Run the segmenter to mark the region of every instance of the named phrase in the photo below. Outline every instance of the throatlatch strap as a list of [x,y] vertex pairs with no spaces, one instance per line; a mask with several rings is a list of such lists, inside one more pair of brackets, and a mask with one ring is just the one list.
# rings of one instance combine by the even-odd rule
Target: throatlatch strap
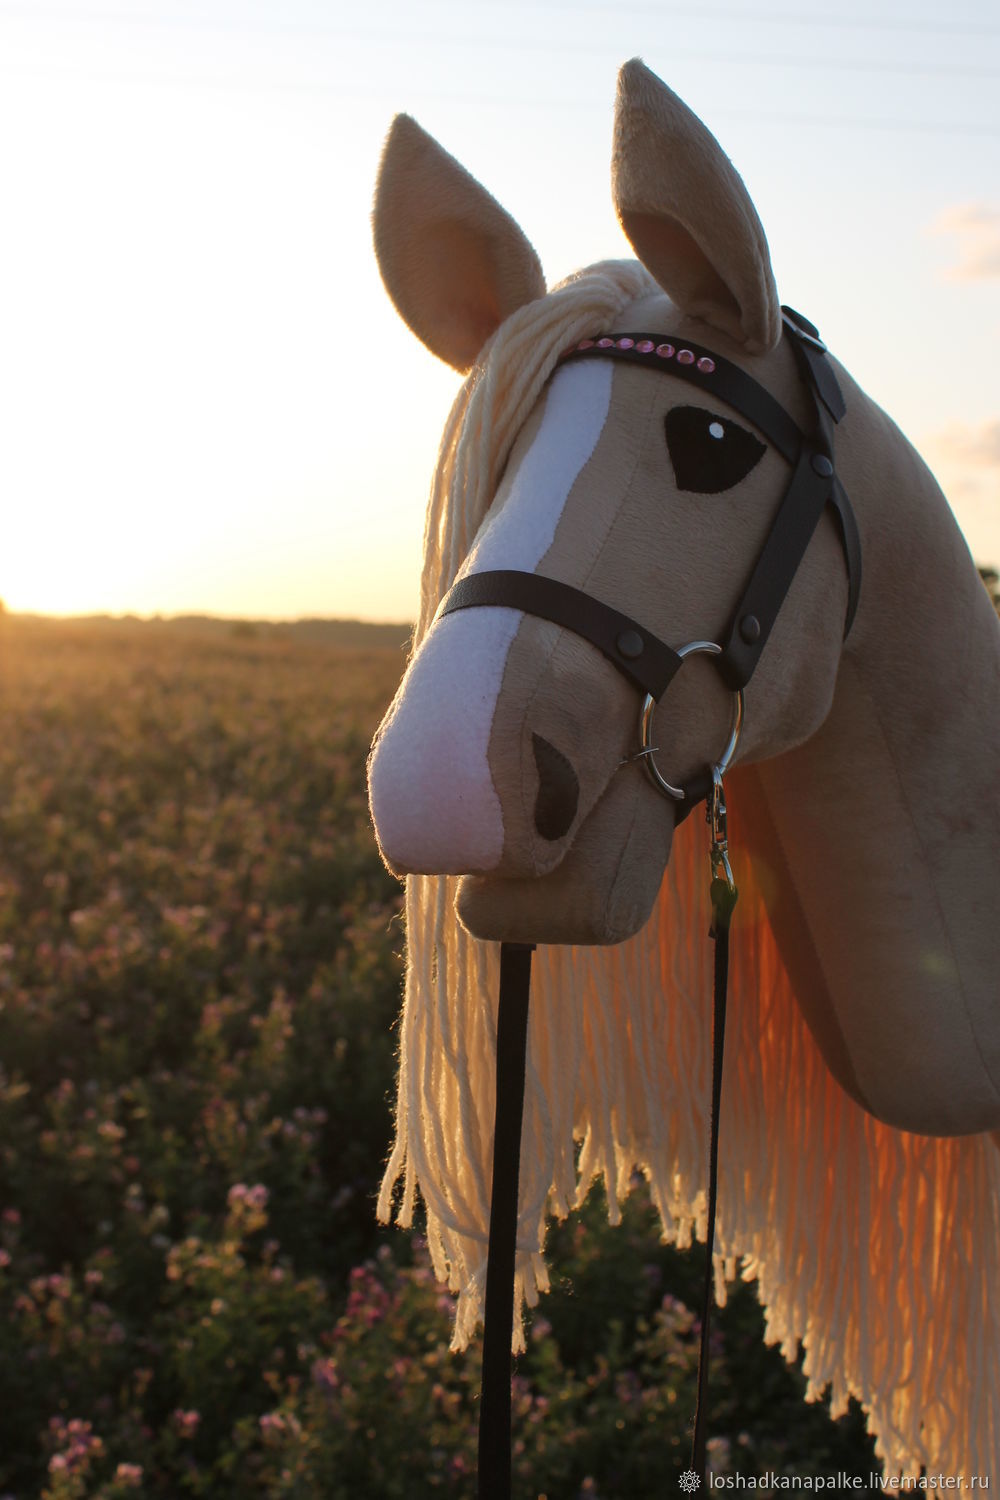
[[706,1239],[706,1259],[702,1298],[697,1400],[692,1448],[691,1468],[699,1477],[703,1489],[706,1485],[707,1401],[709,1363],[710,1320],[713,1297],[715,1228],[718,1176],[718,1155],[728,978],[730,921],[737,897],[736,889],[720,878],[712,879],[711,894],[713,917],[710,935],[715,940],[711,1112],[709,1160],[709,1184]]
[[500,961],[500,986],[497,1025],[496,1100],[491,1206],[484,1316],[483,1358],[478,1457],[478,1500],[509,1500],[511,1483],[511,1359],[521,1126],[523,1110],[532,945],[502,943]]

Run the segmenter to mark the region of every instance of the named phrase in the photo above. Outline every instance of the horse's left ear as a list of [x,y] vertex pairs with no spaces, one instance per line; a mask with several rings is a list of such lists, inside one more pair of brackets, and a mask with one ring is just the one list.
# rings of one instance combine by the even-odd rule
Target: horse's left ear
[[683,312],[702,319],[736,339],[751,352],[763,352],[778,343],[782,319],[764,231],[743,182],[709,130],[640,60],[634,59],[621,69],[617,96],[612,171],[613,196],[620,221],[640,260]]
[[384,283],[399,313],[421,340],[438,356],[463,373],[471,367],[485,342],[512,312],[547,291],[537,254],[515,221],[497,201],[451,156],[409,116],[398,115],[393,122],[381,159],[373,216],[375,251]]

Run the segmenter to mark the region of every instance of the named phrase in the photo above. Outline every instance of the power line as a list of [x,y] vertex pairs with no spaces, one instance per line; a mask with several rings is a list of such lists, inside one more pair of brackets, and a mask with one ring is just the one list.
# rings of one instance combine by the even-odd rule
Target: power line
[[[670,48],[671,61],[697,62],[828,71],[851,71],[910,76],[973,77],[992,79],[1000,77],[1000,67],[932,62],[901,63],[869,59],[763,53],[727,52]],[[425,31],[406,33],[393,30],[391,41],[397,46],[430,48],[485,47],[492,53],[498,51],[528,52],[556,55],[603,55],[611,48],[611,42],[581,42],[570,39],[529,38],[510,40],[483,35],[436,34]],[[384,43],[386,39],[384,32],[347,28],[317,32],[333,42]]]
[[[384,44],[390,40],[394,46],[409,48],[488,48],[491,53],[498,51],[563,56],[567,54],[597,56],[607,54],[613,43],[527,37],[511,40],[501,37],[393,31],[390,39],[385,31],[279,22],[274,24],[240,23],[239,30],[245,34],[308,36],[341,43]],[[831,57],[820,54],[799,55],[671,48],[671,61],[775,69],[789,69],[905,77],[960,78],[991,80],[1000,78],[1000,67],[961,63],[881,60],[869,58]],[[168,25],[172,28],[227,31],[233,29],[206,17],[191,18],[134,13],[125,15],[93,11],[74,14],[73,19],[95,24],[112,22],[148,28]],[[0,0],[0,14],[25,15],[32,19],[53,19],[67,14],[57,11],[26,10],[10,0]],[[948,32],[949,28],[905,22],[859,21],[851,24],[898,29]],[[785,17],[776,13],[772,19],[793,19],[803,25],[827,26],[833,24],[817,17]],[[737,12],[701,10],[698,16],[733,17]],[[974,34],[1000,35],[1000,28],[984,27]],[[661,11],[662,7],[646,7],[640,0],[630,8]],[[562,0],[545,0],[550,8],[563,9]],[[504,0],[504,4],[519,4],[523,0]],[[973,34],[973,28],[965,28],[964,34]]]
[[[929,62],[899,62],[865,58],[832,58],[824,56],[681,49],[671,48],[671,61],[804,70],[869,73],[884,75],[1000,79],[1000,68],[973,64]],[[604,55],[612,43],[579,42],[569,39],[528,38],[513,40],[488,36],[399,32],[394,30],[391,39],[395,46],[440,48],[487,47],[491,52],[502,51],[557,55]],[[384,43],[387,39],[383,32],[341,28],[309,28],[307,33],[337,42]],[[282,33],[294,29],[281,26]],[[130,18],[143,19],[154,25],[152,18]],[[0,16],[6,8],[0,4]]]
[[[700,62],[729,65],[806,69],[817,71],[852,71],[906,76],[969,77],[992,79],[1000,77],[1000,68],[961,64],[884,62],[872,59],[833,58],[811,55],[775,55],[771,53],[721,52],[714,50],[689,50],[670,48],[671,61]],[[483,46],[494,52],[498,50],[550,54],[603,55],[610,49],[611,43],[589,43],[570,40],[532,38],[513,40],[483,36],[458,36],[454,34],[404,33],[393,31],[392,43],[406,46],[448,47]],[[336,40],[348,42],[377,43],[386,41],[383,33],[347,29],[324,34]]]
[[[969,36],[1000,36],[1000,26],[977,23],[940,23],[885,18],[836,16],[831,18],[804,15],[797,12],[768,12],[710,8],[700,5],[694,10],[688,5],[669,5],[657,0],[629,0],[626,7],[609,0],[598,0],[594,5],[582,5],[576,0],[545,0],[544,9],[571,10],[577,15],[591,15],[602,10],[613,11],[616,19],[630,15],[678,16],[689,22],[693,20],[726,20],[807,28],[881,30],[918,34]],[[537,0],[500,0],[504,8],[529,8],[537,13]]]
[[[368,86],[354,87],[337,82],[328,84],[233,81],[168,71],[157,73],[139,70],[87,69],[8,65],[0,58],[0,75],[85,79],[93,83],[149,87],[183,87],[230,94],[267,95],[293,94],[300,97],[383,99],[385,94]],[[723,105],[712,110],[712,118],[768,126],[894,132],[1000,139],[1000,127],[976,121],[912,120],[892,116],[872,117],[769,112],[728,108]],[[570,111],[609,113],[611,100],[584,96],[572,97],[502,94],[437,89],[414,82],[407,87],[407,107],[417,100],[495,108],[504,112],[538,109],[546,113]]]
[[1000,127],[971,122],[919,121],[888,117],[829,116],[794,114],[774,114],[745,111],[729,111],[723,108],[712,112],[713,118],[725,118],[771,125],[803,125],[824,128],[898,131],[932,134],[967,135],[1000,138]]
[[[576,16],[592,16],[609,11],[618,23],[632,16],[682,17],[687,23],[727,21],[809,29],[883,31],[915,35],[970,37],[1000,37],[1000,25],[963,21],[949,22],[839,15],[830,18],[791,11],[768,12],[699,6],[671,4],[658,0],[628,0],[624,5],[615,0],[597,0],[591,5],[578,0],[489,0],[479,0],[503,9],[530,9],[535,17],[548,11],[572,10]],[[170,27],[250,34],[320,36],[341,34],[341,28],[310,22],[240,18],[237,22],[221,16],[211,17],[178,14],[167,8],[159,14],[62,7],[11,0],[0,0],[0,14],[35,21],[64,21],[146,28]],[[483,38],[492,45],[499,45],[499,39]],[[389,31],[380,34],[380,40],[390,40]],[[818,66],[822,60],[811,57],[810,63]],[[528,45],[527,38],[516,45]]]

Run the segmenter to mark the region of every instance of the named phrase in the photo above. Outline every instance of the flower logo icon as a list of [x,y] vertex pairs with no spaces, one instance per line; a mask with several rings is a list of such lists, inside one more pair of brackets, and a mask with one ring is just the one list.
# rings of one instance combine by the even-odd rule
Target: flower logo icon
[[700,1477],[697,1472],[692,1469],[689,1469],[681,1473],[679,1480],[680,1489],[684,1492],[690,1494],[697,1490],[700,1484]]

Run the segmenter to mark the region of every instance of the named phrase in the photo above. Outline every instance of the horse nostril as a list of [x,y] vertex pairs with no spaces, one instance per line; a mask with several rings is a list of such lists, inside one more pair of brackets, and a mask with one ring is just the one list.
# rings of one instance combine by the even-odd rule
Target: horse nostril
[[569,830],[576,813],[579,795],[579,783],[570,761],[543,737],[533,733],[532,738],[534,756],[539,778],[539,787],[535,808],[535,826],[542,837],[550,841],[560,838]]

